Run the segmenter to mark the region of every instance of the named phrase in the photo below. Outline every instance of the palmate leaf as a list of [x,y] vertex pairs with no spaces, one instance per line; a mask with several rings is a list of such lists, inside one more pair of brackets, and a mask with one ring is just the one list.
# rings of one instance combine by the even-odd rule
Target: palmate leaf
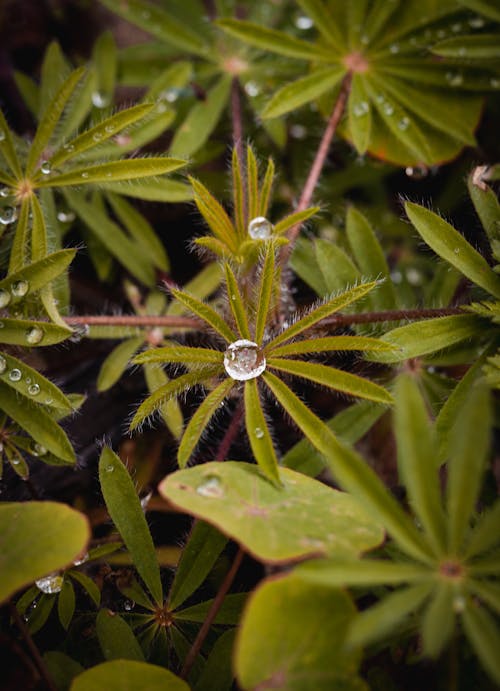
[[109,691],[121,691],[125,688],[129,691],[139,691],[146,688],[150,691],[189,691],[189,687],[185,682],[163,667],[135,660],[112,660],[94,666],[75,677],[71,687],[71,691],[96,691],[105,688]]
[[316,68],[312,73],[289,84],[277,91],[266,105],[262,113],[262,118],[274,118],[285,114],[319,97],[339,84],[345,75],[345,69],[339,66],[338,68],[326,67]]

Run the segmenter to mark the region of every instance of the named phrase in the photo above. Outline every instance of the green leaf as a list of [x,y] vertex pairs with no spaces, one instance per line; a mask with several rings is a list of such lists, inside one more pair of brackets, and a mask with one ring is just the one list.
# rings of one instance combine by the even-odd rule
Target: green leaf
[[401,375],[396,382],[395,429],[398,451],[398,466],[401,479],[406,487],[410,503],[415,514],[418,518],[436,555],[442,554],[445,546],[445,516],[442,508],[436,460],[436,442],[425,405],[415,380],[409,375]]
[[[23,299],[40,289],[58,277],[65,271],[76,255],[76,250],[72,249],[67,249],[55,252],[29,265],[11,273],[4,279],[0,280],[0,289],[11,293],[13,284],[24,281],[28,284],[26,292],[22,297]],[[16,301],[16,296],[14,293],[11,298]]]
[[16,86],[32,116],[36,118],[39,110],[39,87],[35,80],[21,72],[14,70],[13,75]]
[[237,336],[233,330],[228,326],[223,317],[209,306],[196,298],[182,291],[173,289],[171,291],[173,297],[183,304],[187,309],[209,325],[229,343],[233,342],[237,340]]
[[44,409],[27,398],[21,398],[8,386],[0,380],[0,408],[33,438],[32,439],[65,463],[73,465],[76,461],[75,453],[66,434]]
[[54,97],[46,109],[30,148],[26,164],[26,174],[31,175],[35,169],[41,156],[48,145],[68,101],[85,72],[85,68],[78,68],[71,73],[58,90]]
[[320,211],[320,207],[314,206],[315,207],[310,207],[302,211],[295,212],[285,217],[274,226],[274,235],[281,235],[294,226],[302,223],[307,220]]
[[266,347],[271,348],[294,337],[310,328],[322,320],[341,310],[370,292],[377,285],[377,281],[360,285],[326,301],[308,312],[301,318],[272,340]]
[[166,157],[148,157],[122,160],[103,163],[99,165],[76,168],[66,173],[50,175],[47,179],[36,182],[38,188],[51,187],[76,186],[91,184],[107,185],[106,183],[160,175],[172,172],[187,164],[184,160]]
[[112,101],[115,88],[117,67],[117,47],[112,32],[108,30],[101,34],[94,43],[92,53],[92,62],[95,68],[96,82],[97,89],[92,100],[97,108],[104,108],[109,105]]
[[22,171],[16,151],[12,134],[2,111],[0,109],[0,131],[3,135],[0,141],[0,153],[12,173],[16,179],[22,178]]
[[485,580],[480,580],[472,579],[468,581],[468,586],[472,593],[477,596],[493,610],[496,614],[500,614],[500,584],[497,582],[493,582]]
[[[469,194],[474,205],[475,210],[478,215],[492,245],[500,239],[500,203],[494,191],[483,182],[482,177],[486,177],[489,169],[482,173],[480,171],[485,169],[481,166],[474,169],[469,176],[467,181]],[[475,180],[479,171],[479,181]]]
[[27,255],[29,247],[29,229],[30,223],[29,219],[30,201],[26,198],[22,200],[19,215],[11,248],[8,271],[12,273],[23,267],[27,262]]
[[191,418],[184,432],[178,449],[177,458],[179,467],[184,468],[189,461],[194,450],[199,442],[202,435],[213,417],[224,400],[229,394],[235,383],[232,379],[226,378],[208,394],[199,406]]
[[288,469],[280,469],[281,487],[271,483],[257,466],[246,463],[227,461],[223,463],[212,462],[170,474],[160,485],[161,494],[179,508],[212,524],[229,536],[242,544],[246,550],[262,561],[273,563],[279,563],[319,554],[353,556],[381,542],[382,534],[378,526],[349,495],[333,490],[318,482]]
[[500,522],[500,501],[497,501],[491,508],[483,512],[480,517],[470,536],[466,551],[466,557],[475,556],[496,546],[500,541],[500,535],[498,529]]
[[500,662],[498,654],[500,647],[500,632],[494,618],[483,608],[472,603],[464,611],[462,615],[463,626],[466,634],[484,668],[496,683],[500,683]]
[[96,632],[102,652],[106,660],[129,660],[144,661],[144,656],[140,646],[130,627],[123,618],[116,613],[109,610],[101,609],[98,614],[96,621]]
[[263,471],[266,476],[274,483],[280,485],[280,480],[278,468],[278,462],[270,433],[265,417],[259,395],[258,386],[255,378],[245,382],[244,390],[245,421],[247,433],[252,451],[257,463]]
[[332,55],[327,47],[322,49],[311,43],[297,39],[283,32],[265,27],[252,22],[229,19],[217,20],[217,25],[224,31],[250,45],[288,57],[306,60],[332,61]]
[[231,83],[231,76],[225,74],[219,80],[207,93],[205,100],[197,102],[190,111],[182,124],[178,127],[170,148],[170,155],[175,156],[191,156],[203,146],[215,128],[220,118],[228,99]]
[[[334,5],[329,6],[321,0],[297,0],[297,2],[304,11],[313,21],[316,29],[329,44],[329,49],[333,48],[334,52],[344,53],[347,47],[346,42],[346,38],[341,25]],[[358,1],[354,7],[363,4]],[[352,10],[350,4],[348,9]]]
[[428,551],[415,527],[398,503],[387,490],[374,472],[358,454],[337,440],[331,431],[282,381],[267,371],[262,377],[278,401],[302,431],[310,442],[327,460],[330,469],[340,486],[353,495],[374,518],[377,522],[381,522],[385,528],[405,551],[410,555],[425,562],[429,561]]
[[[248,596],[248,593],[233,593],[226,596],[222,605],[219,610],[214,622],[216,624],[236,626],[240,623],[243,607]],[[202,623],[207,619],[207,616],[215,600],[211,599],[191,606],[175,612],[175,620],[180,622],[184,621]]]
[[310,74],[295,81],[283,87],[277,91],[266,105],[261,114],[262,118],[273,118],[281,116],[299,107],[316,99],[339,84],[346,72],[345,68],[341,66],[330,66],[326,67],[317,68]]
[[268,210],[275,172],[275,167],[272,158],[269,158],[263,182],[261,186],[258,206],[259,214],[265,216]]
[[478,497],[487,463],[492,422],[492,414],[488,388],[483,382],[477,382],[469,390],[466,403],[464,404],[453,429],[453,436],[450,443],[450,460],[448,464],[448,478],[446,499],[448,516],[448,547],[451,554],[455,554],[462,547]]
[[[180,406],[177,400],[171,398],[159,406],[159,411],[167,427],[173,436],[178,440],[182,435],[184,420],[183,414]],[[153,394],[161,387],[166,385],[169,381],[169,379],[162,368],[146,363],[143,370],[147,386],[150,393]]]
[[[361,691],[367,688],[355,672],[360,659],[360,652],[356,650],[346,651],[344,647],[346,632],[355,612],[352,602],[346,594],[328,587],[315,586],[305,583],[291,575],[264,581],[253,594],[244,614],[236,645],[235,667],[238,680],[243,689],[278,688],[297,691],[307,688],[323,691],[334,689],[344,689],[348,691]],[[310,655],[310,644],[314,644],[314,654]]]
[[48,651],[43,654],[43,660],[48,670],[50,677],[55,684],[58,691],[68,691],[73,678],[84,671],[83,667],[77,662],[64,653],[57,651]]
[[443,57],[456,58],[469,60],[473,59],[492,60],[496,60],[500,59],[500,55],[499,38],[498,34],[490,33],[492,34],[469,35],[452,37],[438,43],[432,47],[432,52]]
[[74,679],[70,691],[101,691],[105,689],[109,691],[142,691],[146,688],[150,691],[189,691],[188,685],[169,671],[159,666],[131,660],[114,660],[97,665],[85,671]]
[[393,592],[378,603],[358,615],[354,620],[349,632],[348,639],[349,643],[354,646],[364,646],[384,638],[413,612],[419,609],[429,596],[434,586],[432,583],[421,583]]
[[389,363],[397,362],[439,351],[478,335],[479,328],[481,323],[476,317],[468,315],[450,316],[423,320],[398,327],[384,334],[380,339],[394,346],[393,352],[370,354],[369,359],[373,361]]
[[455,615],[453,607],[453,602],[456,595],[453,586],[449,583],[445,582],[439,584],[423,616],[422,627],[423,653],[435,658],[440,654],[452,635],[454,625]]
[[311,583],[333,587],[373,587],[379,585],[386,586],[430,580],[433,576],[433,572],[426,568],[414,563],[402,563],[370,559],[345,561],[320,559],[308,561],[298,566],[293,572],[301,579]]
[[39,94],[40,107],[37,116],[38,121],[43,118],[54,95],[68,77],[70,72],[70,66],[63,53],[61,47],[58,42],[54,40],[48,46],[43,57],[43,62],[41,68]]
[[188,541],[182,552],[181,558],[176,571],[169,595],[169,609],[175,610],[202,584],[210,572],[225,546],[228,539],[221,533],[210,525],[202,521],[195,521],[192,528]]
[[423,207],[413,203],[407,202],[404,207],[410,220],[424,240],[437,254],[447,261],[472,281],[489,292],[496,297],[500,297],[500,278],[488,265],[486,261],[467,241],[464,237],[449,224],[436,214]]
[[[233,204],[233,214],[237,233],[241,238],[246,234],[245,221],[245,193],[242,174],[242,164],[239,158],[237,146],[233,147],[231,168],[232,178]],[[248,210],[248,218],[253,218],[253,216]]]
[[370,141],[372,125],[372,111],[363,76],[359,74],[354,74],[351,84],[350,96],[348,102],[349,132],[357,152],[361,155],[365,154],[369,145]]
[[242,296],[240,292],[236,278],[229,264],[227,262],[224,266],[228,300],[238,331],[242,338],[249,340],[251,339],[247,315]]
[[74,614],[75,608],[75,594],[73,586],[69,579],[65,577],[63,582],[61,591],[58,598],[58,616],[61,624],[66,631],[68,629]]
[[318,352],[339,351],[383,351],[392,350],[392,346],[378,339],[374,338],[358,336],[332,336],[330,337],[321,337],[297,341],[273,348],[271,352],[273,357],[278,357]]
[[[5,502],[0,505],[0,601],[4,601],[20,589],[38,579],[71,563],[85,548],[90,536],[89,525],[84,515],[66,505],[53,502],[31,502],[22,503]],[[36,525],[36,540],[33,539],[33,529]]]
[[105,391],[112,387],[121,377],[129,364],[133,356],[142,345],[144,341],[144,337],[140,336],[124,341],[114,348],[104,361],[99,372],[96,385],[98,391]]
[[500,12],[498,8],[495,0],[459,0],[459,3],[464,6],[479,13],[479,14],[483,14],[487,17],[497,22],[500,22]]
[[106,192],[114,192],[126,196],[149,201],[172,202],[172,203],[190,201],[192,197],[191,189],[187,184],[166,178],[149,178],[145,183],[140,179],[111,183],[106,183]]
[[234,675],[232,668],[232,654],[236,633],[236,629],[231,629],[224,632],[217,640],[213,646],[207,658],[206,663],[201,674],[195,683],[194,687],[195,691],[230,691],[232,687]]
[[[258,205],[259,203],[259,186],[258,165],[256,157],[251,146],[247,144],[247,169],[246,173],[248,205],[248,218],[253,219],[259,215]],[[236,147],[233,151],[237,151]]]
[[[1,356],[5,366],[3,371],[0,375],[0,380],[23,396],[27,397],[35,403],[41,403],[64,412],[66,414],[72,412],[74,408],[71,402],[58,387],[48,380],[36,370],[30,367],[22,361],[4,352]],[[21,374],[20,378],[12,377],[13,370],[19,371]]]
[[214,349],[207,348],[176,345],[163,346],[165,347],[152,348],[141,353],[136,356],[133,361],[137,364],[150,363],[190,363],[202,365],[209,364],[222,364],[223,356],[222,352]]
[[317,383],[353,396],[359,397],[381,403],[392,404],[393,399],[390,393],[380,386],[368,380],[353,374],[324,365],[310,362],[278,358],[274,357],[268,357],[267,366]]
[[158,605],[162,604],[163,594],[159,568],[151,535],[133,482],[127,470],[121,461],[111,449],[105,447],[102,452],[99,463],[99,476],[102,492],[110,515],[115,525],[132,557],[135,567]]
[[[96,606],[99,607],[101,598],[101,593],[98,587],[94,581],[83,573],[74,569],[72,569],[67,572],[69,576],[79,583],[85,590]],[[94,557],[89,554],[89,559],[93,559]],[[118,543],[119,546],[121,543]]]
[[56,598],[50,595],[42,594],[37,603],[36,609],[30,613],[27,624],[30,634],[33,635],[43,628],[49,617],[56,602]]
[[257,306],[255,318],[255,340],[258,344],[262,343],[266,326],[268,319],[275,279],[275,250],[272,243],[267,243],[266,246],[264,260],[262,265]]
[[217,238],[227,244],[232,251],[236,252],[236,243],[237,233],[229,217],[224,209],[221,205],[211,194],[207,188],[198,181],[191,177],[188,178],[193,188],[195,202],[198,210],[205,220],[216,237]]

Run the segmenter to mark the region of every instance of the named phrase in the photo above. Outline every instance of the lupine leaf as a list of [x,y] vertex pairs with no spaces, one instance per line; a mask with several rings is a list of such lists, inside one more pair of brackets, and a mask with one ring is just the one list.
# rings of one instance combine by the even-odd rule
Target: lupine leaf
[[22,177],[22,171],[16,152],[14,143],[11,132],[2,111],[0,109],[0,130],[3,135],[0,142],[0,153],[15,178],[18,179]]
[[240,292],[236,278],[229,264],[226,263],[224,267],[227,290],[228,300],[237,328],[242,338],[249,340],[251,339],[246,310],[242,296]]
[[103,109],[110,105],[112,101],[116,83],[117,63],[117,48],[113,34],[109,29],[98,37],[93,45],[92,56],[92,62],[95,70],[96,84],[96,92],[94,92],[92,100],[95,107]]
[[371,587],[379,585],[386,586],[432,580],[433,572],[429,569],[414,563],[403,563],[371,559],[366,559],[346,562],[338,560],[310,560],[298,566],[294,572],[302,580],[321,585],[333,587]]
[[440,42],[432,47],[432,52],[440,56],[463,59],[464,57],[468,60],[474,59],[493,60],[498,60],[500,57],[500,51],[498,39],[498,34],[490,33],[492,34],[485,34],[453,37]]
[[[74,410],[70,400],[65,396],[61,390],[36,370],[31,367],[24,362],[4,352],[1,357],[5,360],[6,367],[0,376],[0,380],[23,396],[27,397],[31,400],[37,403],[41,403],[68,413]],[[8,375],[14,370],[19,370],[22,377],[18,380]]]
[[[89,525],[84,515],[66,505],[60,503],[31,501],[23,503],[5,502],[0,505],[0,601],[4,601],[22,587],[58,569],[64,568],[85,549],[89,536]],[[33,540],[33,526],[36,526],[36,540]]]
[[29,199],[24,198],[21,203],[19,215],[11,248],[8,272],[13,273],[25,266],[27,262],[27,254],[29,247],[29,230],[30,222],[29,217],[30,203]]
[[259,395],[258,386],[255,378],[245,382],[244,391],[245,417],[245,422],[248,436],[253,454],[258,464],[268,478],[274,483],[279,484],[280,480],[278,469],[278,462],[271,437],[262,407]]
[[72,333],[71,329],[62,327],[41,321],[22,320],[6,318],[1,320],[0,343],[25,346],[29,345],[28,337],[28,333],[35,329],[40,330],[43,335],[40,341],[30,345],[36,347],[53,345],[67,339]]
[[454,589],[451,584],[445,582],[439,584],[423,616],[422,629],[423,653],[432,657],[437,657],[441,652],[448,641],[453,631],[455,615],[453,607],[453,602],[455,595]]
[[498,530],[498,526],[500,522],[500,501],[497,501],[492,507],[482,513],[476,525],[471,533],[466,550],[467,557],[475,556],[492,548],[500,543],[500,535]]
[[259,214],[265,216],[268,210],[270,198],[275,172],[275,168],[273,160],[269,158],[263,182],[260,190],[259,201]]
[[96,633],[103,655],[106,660],[129,660],[144,661],[144,656],[140,646],[132,630],[125,620],[116,613],[103,609],[99,611],[96,620]]
[[275,347],[271,351],[273,357],[279,357],[317,352],[340,351],[384,351],[392,349],[391,345],[375,338],[358,336],[332,336],[330,337],[321,337],[310,339],[306,339]]
[[251,146],[247,146],[247,168],[248,210],[248,218],[253,219],[259,215],[258,206],[259,199],[258,198],[258,169],[256,157]]
[[262,341],[268,319],[275,279],[275,250],[272,243],[267,243],[261,271],[258,300],[255,321],[255,340],[259,345]]
[[[248,593],[233,593],[226,596],[224,602],[219,610],[214,622],[217,624],[237,626],[240,620],[244,603],[248,596]],[[184,608],[175,612],[175,619],[179,621],[199,622],[201,623],[206,620],[208,612],[213,604],[213,599]]]
[[13,75],[16,86],[32,116],[36,118],[39,110],[39,88],[35,80],[19,71],[14,70]]
[[472,10],[476,10],[479,14],[483,14],[487,17],[495,21],[500,22],[500,11],[497,6],[495,0],[459,0],[459,3]]
[[341,66],[316,68],[315,71],[283,87],[277,91],[266,105],[261,114],[262,118],[273,118],[281,116],[319,97],[337,85],[342,79],[346,72],[345,68]]
[[165,202],[184,202],[192,199],[192,193],[190,187],[184,183],[166,178],[149,178],[146,183],[140,179],[130,180],[125,180],[121,182],[112,183],[106,183],[106,191],[118,193],[127,196],[143,200]]
[[101,454],[99,462],[99,476],[102,492],[110,515],[115,525],[132,557],[135,567],[152,595],[156,603],[161,605],[163,600],[163,594],[159,568],[151,535],[133,482],[127,470],[121,461],[111,449],[105,447]]
[[347,47],[345,37],[339,24],[338,17],[335,16],[335,11],[334,7],[330,7],[325,3],[320,0],[297,0],[298,3],[306,13],[313,21],[318,31],[329,44],[329,48],[332,48],[339,53],[343,53]]
[[289,229],[298,224],[302,224],[306,220],[316,214],[320,211],[320,207],[314,206],[301,211],[296,212],[289,215],[284,218],[274,226],[274,234],[279,235],[286,233]]
[[469,193],[475,209],[479,217],[491,243],[498,241],[500,234],[499,222],[500,220],[500,204],[497,196],[492,189],[484,184],[484,188],[474,180],[475,171],[474,169],[467,179]]
[[222,364],[223,356],[221,351],[208,348],[198,348],[189,346],[173,345],[148,349],[141,353],[134,358],[134,363],[138,364],[149,363],[167,363],[171,362],[200,364]]
[[227,341],[230,343],[237,340],[237,336],[220,315],[209,306],[196,298],[182,291],[173,289],[172,292],[173,297],[183,304],[187,309],[209,325]]
[[99,372],[96,384],[97,391],[105,391],[112,387],[121,377],[129,364],[131,359],[144,342],[144,338],[140,336],[124,341],[114,348],[104,361]]
[[[10,292],[13,284],[22,281],[26,281],[28,285],[24,298],[43,287],[58,277],[65,271],[76,255],[76,250],[72,249],[60,250],[11,273],[4,279],[0,280],[0,290],[5,290]],[[17,297],[13,294],[13,301]]]
[[234,673],[232,667],[232,654],[236,633],[236,629],[229,629],[219,636],[216,642],[213,646],[207,658],[206,663],[201,673],[194,686],[194,691],[230,691],[233,685]]
[[[74,569],[71,569],[68,573],[68,575],[80,584],[85,590],[96,606],[98,608],[100,604],[101,594],[99,588],[93,580],[85,574],[81,572]],[[120,545],[122,543],[117,543]]]
[[43,653],[43,660],[47,668],[51,678],[55,684],[57,689],[64,691],[68,691],[74,677],[83,672],[84,668],[76,661],[67,655],[58,651],[53,650]]
[[[243,185],[242,170],[241,168],[242,164],[239,158],[237,146],[233,148],[231,169],[232,177],[233,203],[233,215],[235,222],[236,231],[241,238],[246,234],[245,224],[245,216],[246,212],[245,205],[245,191]],[[249,213],[248,218],[254,218]]]
[[362,156],[366,151],[370,142],[372,123],[372,110],[366,89],[363,76],[355,73],[351,82],[351,88],[350,97],[348,102],[349,132],[358,153]]
[[209,226],[216,237],[226,243],[231,249],[236,250],[235,240],[236,238],[236,230],[233,225],[226,212],[220,204],[210,193],[207,188],[198,181],[190,177],[189,180],[193,188],[195,198],[195,202],[199,211]]
[[500,683],[500,662],[498,654],[498,650],[500,646],[500,632],[494,618],[482,607],[477,607],[474,603],[471,606],[466,608],[462,616],[463,625],[465,632],[477,655],[483,666],[496,683]]
[[66,631],[68,629],[74,614],[75,608],[75,594],[73,586],[70,580],[65,576],[61,591],[58,598],[58,617],[61,624]]
[[189,691],[189,686],[182,680],[163,667],[134,660],[123,660],[119,659],[102,663],[88,669],[74,679],[70,691],[101,691],[105,688],[109,691],[141,691],[146,688],[150,691]]

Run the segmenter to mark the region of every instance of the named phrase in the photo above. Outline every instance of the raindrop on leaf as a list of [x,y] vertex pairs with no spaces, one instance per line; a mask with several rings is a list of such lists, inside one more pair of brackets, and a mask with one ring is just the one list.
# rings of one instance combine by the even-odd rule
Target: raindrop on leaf
[[259,216],[251,220],[248,225],[248,233],[252,239],[264,240],[270,238],[272,234],[273,227],[271,223],[263,216]]
[[204,479],[202,483],[198,486],[196,490],[199,495],[206,497],[216,498],[220,498],[224,496],[224,489],[218,476],[214,475],[207,475]]
[[230,344],[224,354],[224,366],[227,373],[231,378],[240,381],[246,381],[257,377],[263,373],[266,367],[266,360],[257,344],[246,339],[240,339]]
[[48,575],[41,579],[35,581],[36,585],[40,591],[46,594],[54,594],[58,593],[62,590],[63,580],[63,576],[53,573]]

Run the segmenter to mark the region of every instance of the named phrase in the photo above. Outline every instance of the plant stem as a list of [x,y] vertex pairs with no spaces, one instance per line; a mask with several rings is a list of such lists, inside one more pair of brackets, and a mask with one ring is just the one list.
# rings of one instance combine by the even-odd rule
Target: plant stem
[[[309,206],[326,160],[330,146],[341,118],[344,112],[351,84],[351,75],[349,72],[343,80],[339,94],[329,119],[318,148],[307,179],[303,188],[296,211],[303,211]],[[301,228],[300,223],[291,228],[288,233],[289,244],[282,249],[282,259],[284,263],[288,257]]]
[[44,661],[25,623],[20,616],[14,603],[8,602],[12,617],[24,640],[29,650],[38,669],[40,675],[49,691],[57,691],[57,689],[49,674]]
[[212,605],[185,659],[181,674],[181,678],[186,679],[202,647],[208,633],[222,605],[228,591],[231,586],[242,561],[244,554],[243,550],[239,548],[234,560],[221,585],[215,597]]
[[323,328],[326,326],[335,326],[368,323],[398,321],[407,320],[405,321],[421,320],[456,315],[462,315],[466,314],[460,307],[450,307],[449,308],[394,310],[353,314],[342,314],[326,318],[317,324],[317,328]]
[[64,317],[64,321],[70,326],[82,325],[87,326],[99,325],[106,326],[121,326],[144,327],[161,327],[184,328],[195,328],[200,329],[201,324],[198,320],[188,317],[164,316],[125,315],[83,315],[77,316]]

